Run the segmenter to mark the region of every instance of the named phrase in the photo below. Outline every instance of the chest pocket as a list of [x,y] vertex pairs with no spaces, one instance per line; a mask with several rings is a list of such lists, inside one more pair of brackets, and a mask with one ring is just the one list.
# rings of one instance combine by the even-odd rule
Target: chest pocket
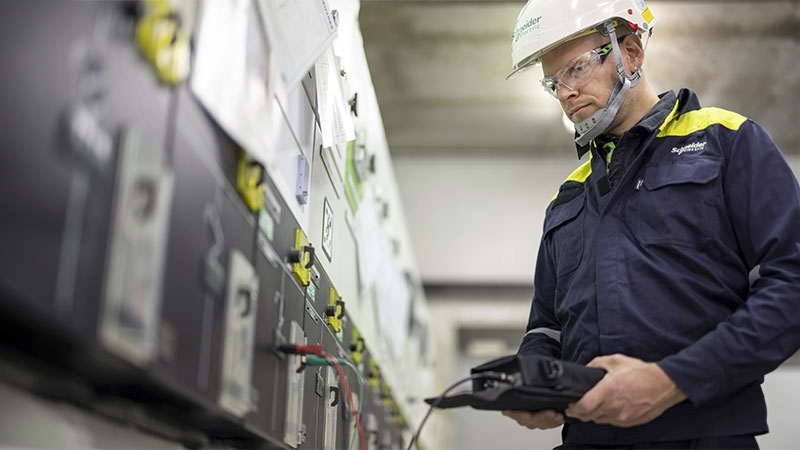
[[678,163],[664,164],[647,168],[644,175],[643,188],[638,193],[635,203],[637,221],[635,227],[637,235],[644,243],[686,246],[699,248],[705,245],[720,228],[719,207],[722,202],[722,193],[714,181],[719,178],[722,164],[720,160],[707,158],[697,158]]
[[582,258],[584,247],[583,217],[582,212],[584,208],[585,197],[582,184],[575,182],[567,182],[561,189],[548,214],[545,221],[544,233],[545,241],[551,244],[553,251],[556,269],[559,276],[569,274],[577,268]]

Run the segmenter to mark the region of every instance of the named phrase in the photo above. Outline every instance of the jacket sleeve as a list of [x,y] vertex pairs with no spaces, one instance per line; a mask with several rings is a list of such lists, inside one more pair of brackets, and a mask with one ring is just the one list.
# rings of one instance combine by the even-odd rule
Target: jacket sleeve
[[518,352],[522,354],[535,354],[561,358],[561,351],[560,340],[561,328],[556,319],[554,311],[555,287],[555,270],[552,255],[545,236],[542,237],[537,258],[534,279],[534,293],[526,331]]
[[724,321],[692,345],[657,362],[696,406],[722,396],[759,379],[777,367],[800,348],[800,191],[797,180],[785,159],[766,131],[754,122],[746,120],[730,140],[723,184],[726,205],[744,262],[761,276],[751,283],[747,300]]

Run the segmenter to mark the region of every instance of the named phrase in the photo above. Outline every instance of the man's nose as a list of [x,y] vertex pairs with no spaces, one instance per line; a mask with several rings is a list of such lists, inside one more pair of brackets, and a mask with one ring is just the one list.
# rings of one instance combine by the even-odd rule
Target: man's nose
[[563,102],[569,99],[574,96],[577,96],[577,91],[569,85],[563,82],[559,82],[557,93],[558,99]]

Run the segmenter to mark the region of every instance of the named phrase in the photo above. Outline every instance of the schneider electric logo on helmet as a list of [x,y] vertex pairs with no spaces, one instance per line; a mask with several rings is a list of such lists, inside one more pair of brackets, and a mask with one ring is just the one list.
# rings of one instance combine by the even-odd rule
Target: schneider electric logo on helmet
[[542,16],[537,16],[539,17],[532,18],[514,30],[512,37],[513,41],[516,42],[523,36],[534,30],[538,30],[541,26],[541,22]]

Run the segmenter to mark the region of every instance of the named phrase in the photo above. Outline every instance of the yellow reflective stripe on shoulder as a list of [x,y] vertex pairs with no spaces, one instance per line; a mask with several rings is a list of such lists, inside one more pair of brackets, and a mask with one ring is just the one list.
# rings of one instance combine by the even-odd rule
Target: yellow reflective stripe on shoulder
[[588,178],[591,173],[591,156],[590,160],[585,162],[571,173],[563,182],[571,181],[584,182]]
[[[571,181],[575,181],[583,183],[588,178],[591,173],[591,153],[589,160],[584,163],[576,169],[566,178],[562,184]],[[557,198],[558,192],[551,198],[551,202]]]
[[709,107],[687,112],[677,117],[677,101],[676,106],[668,117],[657,137],[676,136],[686,136],[690,134],[707,128],[712,125],[721,125],[731,130],[738,130],[741,125],[748,119],[739,114],[719,108]]

